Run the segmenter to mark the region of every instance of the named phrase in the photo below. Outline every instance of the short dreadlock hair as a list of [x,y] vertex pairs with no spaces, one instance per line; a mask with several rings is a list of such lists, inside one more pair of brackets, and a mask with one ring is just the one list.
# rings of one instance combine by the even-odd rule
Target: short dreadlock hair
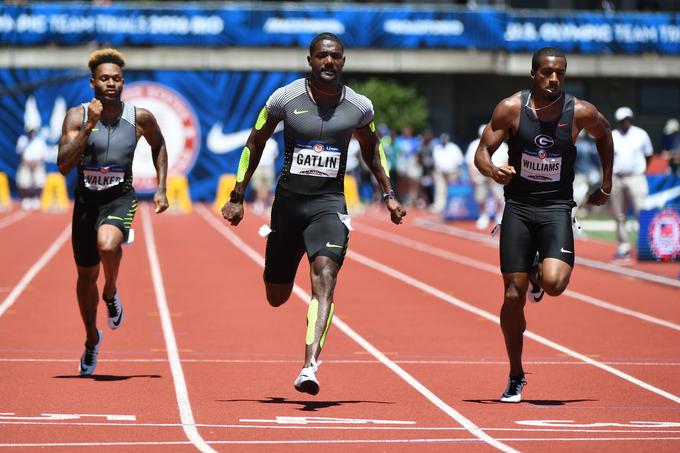
[[100,64],[107,63],[112,63],[117,65],[121,68],[123,68],[125,64],[124,57],[122,53],[115,49],[110,48],[106,48],[95,51],[91,54],[88,60],[88,66],[90,70],[92,75],[94,75],[96,69]]

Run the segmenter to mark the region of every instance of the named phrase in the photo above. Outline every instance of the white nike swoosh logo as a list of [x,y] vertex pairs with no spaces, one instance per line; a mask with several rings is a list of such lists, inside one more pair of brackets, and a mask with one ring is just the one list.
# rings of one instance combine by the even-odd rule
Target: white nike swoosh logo
[[[206,144],[209,151],[216,154],[223,154],[243,149],[250,134],[251,128],[225,134],[221,131],[223,126],[221,122],[216,122],[211,128],[207,137]],[[279,123],[275,129],[274,133],[280,132],[283,128],[283,123]]]
[[292,112],[296,115],[297,115],[309,112],[309,110],[298,110],[296,109]]
[[344,247],[340,245],[332,244],[329,242],[327,242],[326,245],[327,247],[332,248],[344,248]]
[[570,254],[574,252],[566,250],[564,250],[566,249],[562,248],[559,250],[563,253],[568,253]]

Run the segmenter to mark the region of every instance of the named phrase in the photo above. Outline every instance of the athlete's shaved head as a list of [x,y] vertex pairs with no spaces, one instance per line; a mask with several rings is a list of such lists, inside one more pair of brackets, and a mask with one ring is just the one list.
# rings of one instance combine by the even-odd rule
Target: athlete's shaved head
[[560,49],[553,47],[545,47],[540,49],[533,54],[532,61],[532,70],[535,71],[539,68],[542,58],[552,56],[562,58],[564,58],[566,63],[566,57],[564,53]]
[[124,57],[122,53],[115,49],[110,48],[106,48],[95,51],[91,54],[88,60],[88,66],[93,76],[96,70],[96,69],[100,64],[107,63],[112,63],[117,65],[121,68],[123,68],[125,64]]
[[310,56],[313,54],[314,48],[318,42],[325,40],[329,40],[334,41],[338,43],[340,47],[342,52],[344,53],[344,47],[342,42],[338,36],[332,33],[328,32],[323,32],[325,33],[321,33],[314,37],[310,43],[309,50]]

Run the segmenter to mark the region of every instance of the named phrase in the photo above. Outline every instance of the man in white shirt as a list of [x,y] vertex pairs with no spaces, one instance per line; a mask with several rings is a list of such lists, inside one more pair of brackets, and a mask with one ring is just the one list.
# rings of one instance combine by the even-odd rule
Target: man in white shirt
[[460,177],[460,170],[464,160],[462,151],[455,143],[451,142],[448,134],[444,133],[440,137],[440,143],[436,144],[433,149],[434,171],[434,201],[432,210],[435,212],[442,212],[446,206],[448,191],[448,183],[457,181]]
[[44,162],[47,151],[47,145],[45,141],[38,133],[35,129],[29,129],[26,135],[20,136],[17,142],[16,150],[20,157],[20,163],[17,169],[16,178],[16,182],[21,200],[21,205],[23,209],[40,209],[40,196],[46,179],[45,166]]
[[616,232],[618,246],[615,259],[629,259],[631,255],[631,247],[625,226],[627,218],[627,197],[631,202],[636,220],[639,215],[639,211],[648,193],[648,186],[645,174],[648,163],[653,153],[653,147],[649,136],[646,131],[632,124],[633,116],[632,110],[627,107],[620,107],[615,111],[615,116],[618,126],[612,133],[614,151],[613,172],[613,186],[610,200],[614,210],[616,221]]
[[[474,163],[475,153],[479,144],[481,136],[486,124],[481,124],[478,129],[478,138],[471,142],[467,147],[465,158],[470,178],[474,185],[474,198],[478,205],[480,214],[476,222],[477,229],[483,229],[487,228],[490,222],[490,212],[494,217],[494,222],[500,225],[505,205],[504,192],[504,186],[496,182],[491,178],[484,177],[476,167]],[[491,157],[493,164],[499,167],[508,164],[508,149],[507,144],[503,142]]]

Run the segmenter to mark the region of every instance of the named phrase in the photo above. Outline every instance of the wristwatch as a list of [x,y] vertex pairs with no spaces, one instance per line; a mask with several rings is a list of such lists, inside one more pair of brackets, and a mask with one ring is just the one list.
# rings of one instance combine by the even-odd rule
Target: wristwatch
[[389,199],[396,199],[396,196],[394,190],[390,190],[386,193],[383,193],[382,197],[383,201],[387,201]]

